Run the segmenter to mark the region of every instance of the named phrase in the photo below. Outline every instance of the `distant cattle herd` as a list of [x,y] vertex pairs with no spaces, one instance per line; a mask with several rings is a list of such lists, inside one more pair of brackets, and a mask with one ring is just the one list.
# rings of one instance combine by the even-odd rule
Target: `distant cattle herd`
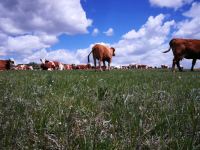
[[[110,65],[112,61],[112,56],[115,56],[115,48],[111,47],[108,47],[104,45],[97,44],[95,45],[94,45],[91,52],[89,53],[88,58],[88,64],[77,64],[79,65],[71,64],[64,64],[60,62],[43,59],[40,59],[41,63],[42,64],[31,63],[33,64],[20,64],[16,65],[14,60],[13,59],[5,60],[0,60],[0,70],[37,70],[35,69],[44,70],[90,70],[95,69],[93,70],[97,70],[124,69],[154,69],[152,68],[158,69],[156,68],[166,69],[171,68],[167,65],[163,64],[161,66],[157,67],[147,65],[143,64],[132,64],[120,66],[112,66]],[[176,64],[180,72],[184,69],[183,68],[180,64],[180,60],[184,58],[188,59],[192,59],[192,64],[191,71],[193,71],[194,67],[195,64],[197,59],[200,59],[200,40],[188,39],[172,39],[169,44],[170,48],[166,51],[162,52],[165,53],[169,52],[171,48],[172,49],[174,57],[172,64],[172,68],[173,72]],[[94,62],[94,66],[93,67],[90,63],[89,57],[92,53]],[[96,64],[96,60],[98,60],[98,67]],[[108,62],[108,66],[106,66],[105,62]],[[102,63],[103,61],[103,65],[102,67]]]
[[[96,68],[90,64],[63,64],[59,62],[61,64],[58,66],[57,67],[55,61],[53,61],[45,60],[45,63],[37,64],[35,63],[33,67],[32,64],[23,64],[13,65],[13,62],[9,60],[0,60],[0,71],[5,70],[47,70],[51,71],[56,70],[96,70],[94,69],[100,70],[100,67],[98,66],[96,66]],[[110,69],[119,69],[123,70],[134,69],[167,69],[170,67],[166,65],[162,65],[159,67],[155,67],[142,64],[128,64],[130,65],[114,66],[110,66]],[[106,70],[109,68],[105,66],[102,66],[101,68],[102,70]],[[7,63],[2,63],[2,61],[5,62]]]

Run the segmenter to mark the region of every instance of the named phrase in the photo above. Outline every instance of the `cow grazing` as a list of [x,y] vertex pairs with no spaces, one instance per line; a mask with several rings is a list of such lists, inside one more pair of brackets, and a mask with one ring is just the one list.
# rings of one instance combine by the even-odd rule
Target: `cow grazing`
[[163,69],[168,69],[170,67],[167,65],[162,64],[161,67]]
[[97,45],[94,45],[91,52],[89,53],[88,58],[88,65],[90,62],[89,57],[92,52],[93,55],[95,70],[97,69],[96,66],[96,58],[98,61],[100,70],[102,70],[101,65],[102,61],[103,63],[103,65],[106,66],[105,61],[109,62],[108,63],[108,68],[110,71],[110,65],[112,60],[112,56],[115,56],[115,49],[112,47],[110,48],[104,45],[99,44],[95,44]]
[[184,58],[189,59],[193,59],[192,62],[191,72],[192,70],[193,72],[194,66],[195,64],[197,59],[200,59],[200,40],[192,39],[181,39],[175,38],[170,41],[169,46],[170,46],[168,50],[163,52],[164,53],[166,53],[170,51],[171,48],[174,56],[172,66],[172,71],[176,70],[175,69],[175,66],[176,64],[180,72],[182,69],[180,65],[180,60],[182,60]]
[[138,65],[136,64],[130,64],[129,67],[131,69],[137,69],[138,67]]
[[147,66],[147,69],[153,69],[153,66]]
[[64,64],[64,69],[67,70],[72,70],[72,68],[73,70],[72,65],[68,64]]
[[64,65],[62,63],[55,61],[51,61],[43,59],[40,59],[41,63],[42,61],[41,68],[44,70],[64,70]]
[[0,60],[0,70],[8,70],[12,69],[15,65],[15,61],[12,59],[8,59],[10,60]]
[[138,63],[138,67],[137,65],[138,69],[147,69],[147,65],[139,64]]
[[34,67],[23,64],[19,64],[21,65],[18,65],[12,69],[16,70],[33,70],[33,68]]
[[85,65],[86,64],[80,64],[82,65],[78,65],[77,64],[76,69],[85,70],[91,69],[93,67],[89,64]]

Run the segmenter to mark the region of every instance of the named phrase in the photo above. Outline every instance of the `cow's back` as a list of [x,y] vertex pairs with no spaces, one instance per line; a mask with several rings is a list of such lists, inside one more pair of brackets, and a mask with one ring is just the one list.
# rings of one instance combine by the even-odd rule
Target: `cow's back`
[[109,48],[103,45],[97,44],[92,48],[93,54],[93,56],[98,59],[100,59],[111,58],[112,56],[110,53],[110,52]]
[[183,55],[185,58],[190,59],[197,58],[195,59],[200,59],[200,40],[192,39],[172,39],[170,42],[170,46],[172,49],[175,56],[179,55]]
[[0,70],[5,70],[10,69],[10,66],[8,61],[6,60],[0,60]]

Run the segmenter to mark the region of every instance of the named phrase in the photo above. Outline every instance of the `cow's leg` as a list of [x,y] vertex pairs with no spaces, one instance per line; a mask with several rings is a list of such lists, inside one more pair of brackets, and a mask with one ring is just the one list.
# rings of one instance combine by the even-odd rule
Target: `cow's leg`
[[192,62],[191,72],[192,70],[193,72],[194,66],[196,63],[196,59],[193,59]]
[[108,62],[108,70],[110,70],[110,62]]
[[99,59],[99,67],[100,71],[102,71],[101,64],[101,59]]
[[94,57],[94,62],[95,72],[97,70],[96,65],[96,59]]
[[106,70],[106,65],[104,60],[103,62],[103,67],[105,68],[102,68]]
[[110,70],[110,65],[111,61],[108,61],[108,70]]
[[176,60],[174,57],[172,65],[172,71],[175,72],[175,68]]
[[180,66],[180,60],[179,60],[177,61],[176,62],[177,66],[179,70],[179,71],[183,71],[181,67]]

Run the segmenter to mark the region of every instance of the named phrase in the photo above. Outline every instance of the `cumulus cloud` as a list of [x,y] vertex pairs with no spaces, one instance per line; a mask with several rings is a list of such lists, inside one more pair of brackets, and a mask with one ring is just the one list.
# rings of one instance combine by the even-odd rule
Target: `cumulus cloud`
[[11,53],[15,53],[15,55],[29,55],[38,51],[42,49],[49,48],[53,44],[54,44],[58,41],[57,37],[62,34],[72,35],[77,34],[83,34],[88,33],[87,28],[92,24],[92,20],[88,19],[86,16],[86,14],[81,5],[80,0],[44,0],[36,0],[32,1],[22,0],[6,0],[4,1],[0,1],[0,45],[1,51],[4,51],[4,54],[8,55]]
[[200,11],[200,3],[195,2],[191,4],[193,5],[192,6],[189,11],[188,11],[182,14],[185,16],[193,18],[199,17]]
[[200,16],[198,15],[200,12],[200,3],[193,3],[191,9],[183,13],[184,16],[188,17],[187,19],[182,21],[177,24],[177,28],[178,30],[172,34],[175,35],[173,36],[184,38],[200,38]]
[[191,3],[193,0],[149,0],[149,1],[151,5],[161,7],[165,7],[177,9],[183,6],[183,5]]
[[12,54],[18,55],[22,55],[24,56],[29,55],[36,51],[44,48],[48,48],[53,44],[57,42],[57,37],[52,35],[41,34],[31,35],[27,34],[27,35],[18,36],[14,37],[12,36],[8,36],[4,42],[1,42],[2,48],[3,49],[5,49],[7,55]]
[[5,56],[6,55],[5,52],[1,51],[1,47],[0,50],[0,56]]
[[166,44],[166,41],[170,32],[171,27],[175,24],[175,20],[165,21],[166,16],[162,14],[160,14],[156,16],[150,16],[145,24],[137,31],[134,29],[130,31],[123,35],[121,40],[117,43],[113,44],[113,45],[116,49],[116,57],[112,59],[116,61],[114,62],[117,64],[125,63],[126,64],[140,63],[152,65],[157,66],[163,63],[165,63],[170,64],[169,60],[170,60],[168,55],[165,55],[161,52],[168,48],[168,44]]
[[66,49],[60,49],[52,51],[47,51],[46,49],[42,49],[38,51],[27,57],[22,59],[21,61],[19,57],[17,60],[18,62],[27,63],[31,62],[35,62],[40,63],[40,59],[43,58],[50,60],[60,61],[60,62],[68,64],[79,63],[79,60],[75,57],[76,53],[74,52],[72,52]]
[[100,29],[96,28],[94,30],[93,28],[92,36],[97,36],[99,34],[99,30]]
[[112,36],[114,33],[114,29],[113,28],[109,28],[108,30],[103,33],[107,36]]
[[92,21],[86,18],[86,15],[80,3],[80,0],[58,0],[60,1],[54,0],[36,0],[32,1],[22,0],[8,0],[0,2],[0,20],[1,18],[0,27],[1,30],[8,34],[16,34],[42,31],[47,33],[56,34],[64,33],[68,34],[87,33],[87,27],[91,25]]

